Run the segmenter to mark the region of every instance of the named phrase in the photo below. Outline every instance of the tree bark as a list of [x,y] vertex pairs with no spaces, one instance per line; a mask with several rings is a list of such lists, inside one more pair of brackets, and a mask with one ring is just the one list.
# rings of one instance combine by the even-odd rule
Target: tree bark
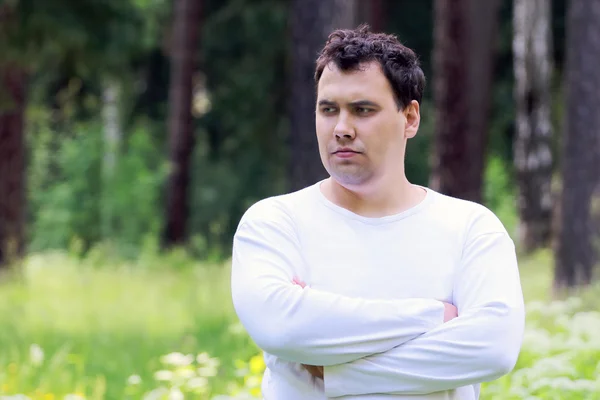
[[354,0],[292,0],[290,13],[292,42],[290,68],[291,94],[288,106],[290,119],[290,170],[289,187],[292,192],[310,185],[328,176],[320,158],[315,131],[315,109],[316,95],[313,77],[318,53],[324,45],[327,37],[334,29],[343,28],[353,28],[356,20],[356,4]]
[[550,16],[551,8],[550,0],[515,0],[513,18],[514,31],[513,42],[515,84],[515,98],[517,111],[516,120],[516,133],[514,145],[514,161],[519,192],[518,207],[520,218],[520,240],[526,253],[548,246],[551,236],[552,200],[551,186],[553,162],[551,146],[552,132],[550,112],[551,44]]
[[187,240],[187,226],[189,214],[189,202],[190,164],[193,144],[192,115],[193,77],[195,63],[195,57],[199,40],[200,0],[174,0],[174,15],[171,52],[171,73],[169,95],[169,115],[168,119],[170,160],[172,170],[169,176],[167,191],[166,220],[163,242],[165,247],[182,244]]
[[592,241],[593,224],[591,216],[592,196],[599,182],[600,160],[600,93],[600,17],[600,0],[570,0],[567,19],[565,126],[562,142],[562,156],[561,160],[562,186],[559,229],[556,246],[554,286],[561,289],[590,284],[592,280],[593,266],[597,258],[594,252]]
[[0,65],[0,267],[4,267],[17,260],[24,255],[25,247],[25,206],[26,202],[25,189],[25,154],[24,131],[24,114],[26,103],[27,73],[17,65]]
[[385,30],[386,16],[387,0],[371,0],[367,1],[358,1],[356,5],[357,20],[356,21],[357,24],[367,23],[373,32],[382,32]]
[[[110,191],[112,181],[114,176],[120,142],[122,137],[119,109],[120,86],[116,80],[111,78],[105,83],[102,97],[103,103],[104,152],[103,163],[103,194],[105,199],[112,195]],[[105,202],[102,206],[102,235],[105,240],[111,237],[113,230],[113,209]]]
[[433,61],[434,75],[434,95],[436,130],[431,163],[432,171],[430,184],[432,188],[448,195],[477,202],[482,202],[482,187],[490,116],[492,79],[495,50],[495,44],[498,22],[499,0],[490,0],[483,2],[479,0],[435,0],[434,9],[435,21]]

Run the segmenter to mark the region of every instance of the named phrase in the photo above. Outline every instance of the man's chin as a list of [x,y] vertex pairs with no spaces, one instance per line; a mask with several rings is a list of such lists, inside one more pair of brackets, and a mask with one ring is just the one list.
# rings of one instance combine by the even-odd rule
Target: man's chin
[[363,171],[333,171],[330,174],[332,178],[336,183],[349,189],[358,187],[363,186],[369,183],[369,175],[364,173]]

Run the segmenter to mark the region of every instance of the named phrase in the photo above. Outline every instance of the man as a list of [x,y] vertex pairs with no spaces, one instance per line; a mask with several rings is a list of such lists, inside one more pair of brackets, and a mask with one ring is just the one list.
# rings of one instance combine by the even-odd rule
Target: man
[[266,368],[262,386],[264,400],[363,399],[478,400],[481,382],[493,380],[511,371],[518,357],[524,326],[524,308],[514,244],[499,219],[484,206],[446,196],[408,181],[403,170],[406,141],[416,135],[420,121],[420,104],[425,80],[414,53],[390,35],[369,33],[367,26],[354,30],[339,30],[331,34],[317,62],[315,77],[317,85],[316,129],[321,159],[330,177],[294,193],[264,199],[250,207],[241,220],[234,239],[232,266],[232,297],[239,318],[257,345],[265,351]]

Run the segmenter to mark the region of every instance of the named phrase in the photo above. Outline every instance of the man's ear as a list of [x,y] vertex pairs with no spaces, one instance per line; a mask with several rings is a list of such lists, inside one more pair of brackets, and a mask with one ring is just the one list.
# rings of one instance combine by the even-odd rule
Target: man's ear
[[413,138],[417,133],[420,123],[420,105],[416,100],[412,100],[408,105],[403,112],[406,118],[405,135],[407,139]]

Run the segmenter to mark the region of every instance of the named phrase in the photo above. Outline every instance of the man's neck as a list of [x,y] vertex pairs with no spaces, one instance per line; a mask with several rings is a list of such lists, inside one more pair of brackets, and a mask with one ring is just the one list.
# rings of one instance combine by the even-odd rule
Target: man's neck
[[321,187],[322,192],[327,199],[337,205],[362,216],[376,218],[397,214],[407,210],[417,205],[425,198],[426,192],[421,188],[410,183],[405,176],[400,178],[394,184],[373,184],[362,187],[347,187],[342,185],[333,178],[329,178],[324,181]]

